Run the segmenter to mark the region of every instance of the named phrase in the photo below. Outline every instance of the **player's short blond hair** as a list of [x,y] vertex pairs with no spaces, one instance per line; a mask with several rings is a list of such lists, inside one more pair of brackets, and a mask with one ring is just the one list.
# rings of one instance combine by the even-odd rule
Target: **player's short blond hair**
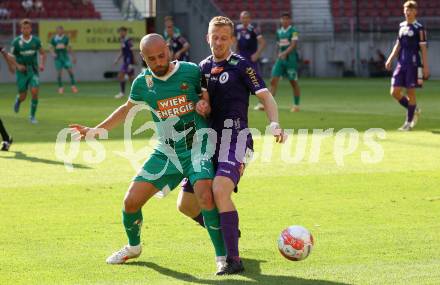
[[406,1],[403,6],[404,8],[413,9],[417,9],[417,2],[412,0],[408,1]]
[[234,34],[234,24],[230,18],[223,16],[214,16],[209,23],[208,31],[212,29],[211,28],[215,27],[224,26],[229,26],[231,29],[231,34]]
[[23,18],[20,22],[20,26],[27,25],[32,25],[32,21],[30,19],[26,18],[24,20]]

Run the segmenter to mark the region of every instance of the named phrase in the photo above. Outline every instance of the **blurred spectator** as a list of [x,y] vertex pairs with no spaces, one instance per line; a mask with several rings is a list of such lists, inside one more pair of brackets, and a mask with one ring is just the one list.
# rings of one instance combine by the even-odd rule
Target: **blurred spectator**
[[5,6],[4,8],[4,3],[0,3],[0,19],[5,19],[9,18],[10,12]]
[[180,29],[175,26],[174,24],[173,17],[171,16],[165,16],[164,19],[165,28],[163,34],[164,37],[166,41],[170,40],[170,36],[168,35],[166,27],[169,25],[171,25],[173,26],[174,36],[178,37],[179,36],[181,35]]
[[44,8],[42,0],[36,0],[34,4],[35,11],[38,12],[43,12],[44,10]]
[[377,48],[375,57],[371,57],[368,63],[369,71],[371,77],[386,77],[390,75],[390,73],[386,70],[385,65],[386,59],[385,55],[381,52],[382,51],[378,49]]
[[82,4],[86,6],[91,3],[91,0],[82,0]]
[[26,12],[31,12],[33,8],[33,1],[31,0],[23,0],[22,2],[22,6]]

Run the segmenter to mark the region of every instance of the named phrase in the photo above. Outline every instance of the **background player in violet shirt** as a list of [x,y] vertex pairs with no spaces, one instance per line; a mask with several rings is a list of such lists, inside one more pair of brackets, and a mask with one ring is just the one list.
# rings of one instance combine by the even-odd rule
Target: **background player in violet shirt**
[[119,54],[117,58],[115,59],[114,64],[116,64],[122,57],[123,61],[118,74],[118,78],[120,83],[120,92],[114,97],[118,99],[125,97],[126,76],[128,76],[129,81],[132,82],[134,78],[134,66],[136,63],[135,57],[133,51],[133,47],[132,40],[127,36],[128,30],[126,27],[120,27],[119,29],[120,37],[121,49]]
[[[420,109],[417,108],[416,101],[416,94],[415,89],[421,87],[423,80],[429,78],[429,72],[427,46],[426,32],[423,26],[416,20],[417,10],[417,3],[414,1],[407,1],[404,5],[404,13],[406,20],[400,24],[398,38],[392,51],[386,63],[386,69],[391,70],[393,60],[398,56],[398,63],[392,77],[391,95],[404,107],[407,109],[407,116],[403,126],[398,129],[401,131],[409,131],[415,126],[420,115]],[[402,96],[402,88],[406,88],[407,96]]]
[[[263,80],[248,60],[241,56],[230,52],[234,42],[234,24],[228,17],[218,16],[210,20],[207,38],[212,54],[200,63],[202,78],[202,90],[209,91],[203,95],[204,103],[199,102],[196,107],[198,113],[204,115],[210,115],[211,127],[217,132],[217,145],[213,160],[215,169],[215,177],[213,183],[213,189],[215,202],[220,213],[220,221],[227,252],[227,266],[217,275],[236,274],[241,272],[245,269],[239,256],[238,243],[239,233],[238,229],[239,223],[238,213],[231,196],[236,188],[244,169],[244,164],[248,158],[248,154],[252,152],[253,146],[252,137],[248,129],[248,111],[250,94],[255,94],[264,106],[270,123],[270,128],[277,142],[282,142],[286,139],[278,122],[278,114],[277,105],[272,95],[267,89]],[[195,205],[191,191],[188,182],[184,187],[179,198],[179,208],[185,214],[194,218],[194,211],[185,211],[188,207],[181,204]]]
[[237,53],[247,59],[251,64],[255,70],[259,73],[259,69],[258,60],[266,45],[265,40],[258,27],[252,24],[251,23],[251,14],[247,11],[242,11],[240,15],[240,21],[241,23],[236,26],[235,30],[235,34],[237,41]]
[[189,55],[188,51],[190,47],[189,43],[180,33],[178,34],[175,33],[175,29],[174,25],[172,21],[168,21],[166,24],[167,40],[171,53],[172,51],[172,56],[173,60],[188,61],[189,61]]

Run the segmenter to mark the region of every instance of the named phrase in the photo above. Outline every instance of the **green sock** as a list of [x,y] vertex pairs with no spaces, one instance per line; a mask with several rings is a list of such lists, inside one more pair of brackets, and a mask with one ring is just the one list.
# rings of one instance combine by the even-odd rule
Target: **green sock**
[[57,77],[57,82],[60,89],[63,85],[62,80],[62,78],[59,74]]
[[76,85],[76,81],[73,73],[70,73],[72,74],[68,74],[70,75],[71,85]]
[[217,208],[215,208],[211,210],[202,210],[202,214],[204,219],[206,229],[207,229],[210,237],[215,249],[216,256],[226,256],[226,252],[223,238],[222,233],[220,227],[220,221],[219,214]]
[[32,98],[31,103],[30,115],[33,119],[35,116],[36,112],[38,103],[38,99],[36,99]]
[[138,212],[134,213],[127,213],[124,211],[122,211],[123,217],[123,222],[129,241],[129,245],[132,246],[136,246],[140,244],[140,237],[142,225],[143,218],[141,208]]
[[294,105],[299,106],[300,104],[300,96],[294,96]]

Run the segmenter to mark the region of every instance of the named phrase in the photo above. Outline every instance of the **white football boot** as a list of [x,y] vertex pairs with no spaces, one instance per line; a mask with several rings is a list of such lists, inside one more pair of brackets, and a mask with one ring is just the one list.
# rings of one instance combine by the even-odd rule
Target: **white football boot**
[[411,131],[412,127],[411,128],[411,124],[410,122],[406,122],[397,130],[402,131]]
[[128,259],[136,258],[140,256],[142,249],[140,245],[135,247],[132,247],[128,245],[127,245],[122,248],[122,249],[118,251],[113,253],[111,256],[106,259],[106,263],[111,264],[121,264],[125,263]]

